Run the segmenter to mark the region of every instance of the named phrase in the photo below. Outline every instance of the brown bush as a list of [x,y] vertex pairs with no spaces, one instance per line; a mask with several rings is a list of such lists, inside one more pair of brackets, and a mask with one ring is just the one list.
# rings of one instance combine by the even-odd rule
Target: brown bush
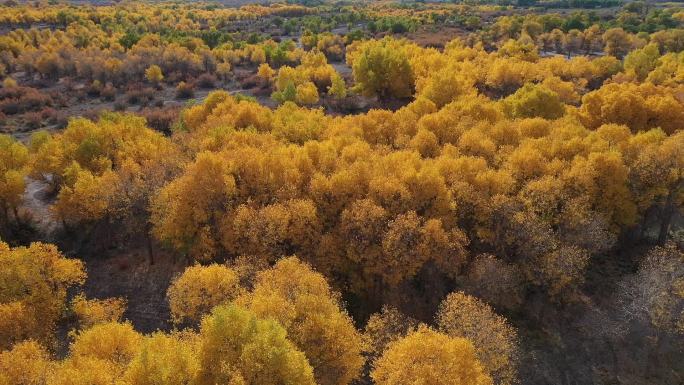
[[130,87],[125,94],[125,99],[127,103],[132,105],[137,104],[146,105],[153,100],[156,93],[155,88],[147,87],[139,87],[135,85]]
[[53,100],[49,107],[60,108],[64,108],[70,106],[71,102],[69,97],[66,93],[54,90],[47,93],[47,95]]
[[149,127],[167,134],[171,132],[171,128],[178,118],[180,111],[180,107],[169,107],[165,108],[147,108],[140,112],[140,115],[146,119]]
[[48,95],[30,87],[14,87],[12,88],[4,88],[0,89],[0,111],[7,115],[11,115],[38,110],[46,106],[53,106],[53,99]]
[[258,86],[261,82],[259,78],[255,75],[254,76],[244,77],[240,80],[240,87],[244,89],[250,89]]
[[51,119],[57,112],[58,111],[51,107],[45,107],[47,108],[43,108],[40,112],[42,119],[47,120]]
[[206,73],[199,76],[196,81],[196,85],[200,88],[203,89],[207,89],[214,88],[217,81],[218,81],[215,75],[207,73]]
[[113,101],[114,100],[116,96],[117,90],[111,83],[107,83],[104,88],[100,91],[100,97],[105,100],[109,101]]
[[167,76],[166,77],[165,82],[172,84],[177,83],[181,81],[186,80],[187,77],[182,73],[178,71],[173,71]]
[[56,110],[50,107],[46,107],[40,112],[43,119],[49,124],[55,125],[59,128],[65,128],[68,122],[68,117],[66,113],[62,111]]
[[41,127],[43,123],[43,117],[41,112],[27,112],[23,114],[23,118],[25,122],[26,127],[30,129],[36,129]]
[[190,83],[183,82],[179,82],[176,88],[176,98],[181,99],[185,99],[192,98],[194,95],[194,84]]

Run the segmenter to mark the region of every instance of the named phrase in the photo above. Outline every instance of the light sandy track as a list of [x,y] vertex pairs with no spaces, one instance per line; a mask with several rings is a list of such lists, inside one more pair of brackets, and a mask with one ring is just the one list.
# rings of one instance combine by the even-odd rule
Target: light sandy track
[[46,240],[52,240],[53,236],[57,230],[61,228],[61,224],[54,217],[49,207],[52,200],[50,196],[49,185],[43,181],[27,178],[26,181],[26,190],[24,196],[24,204],[22,207],[23,212],[27,214],[38,231],[42,239]]

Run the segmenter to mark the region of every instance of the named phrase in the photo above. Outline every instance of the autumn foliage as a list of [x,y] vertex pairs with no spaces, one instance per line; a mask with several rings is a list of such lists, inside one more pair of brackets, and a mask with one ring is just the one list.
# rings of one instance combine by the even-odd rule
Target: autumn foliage
[[[544,344],[553,354],[578,347],[565,342],[589,330],[616,355],[614,346],[630,345],[648,365],[680,349],[684,327],[684,265],[681,228],[684,199],[684,13],[629,3],[616,19],[585,12],[513,14],[496,5],[427,3],[302,6],[288,3],[234,8],[191,4],[123,4],[93,7],[2,5],[0,24],[13,29],[0,37],[0,119],[36,119],[59,98],[33,89],[81,82],[81,94],[96,95],[114,106],[152,102],[160,93],[174,99],[172,106],[142,107],[137,113],[109,112],[72,117],[61,126],[23,136],[0,135],[0,235],[8,243],[0,242],[0,385],[359,385],[515,385],[542,368],[536,348]],[[146,277],[158,262],[170,271],[159,289],[164,329],[144,334],[127,307],[136,298],[95,296],[86,271],[113,256],[134,260],[144,254],[149,262],[133,268],[121,261],[117,273]],[[446,24],[470,31],[440,45],[425,44],[415,36]],[[257,25],[265,20],[283,36],[239,35],[228,27]],[[621,375],[604,379],[603,366],[593,372],[595,383],[621,382]],[[343,36],[329,31],[343,22],[351,30]],[[251,92],[250,97],[226,89],[237,84]],[[18,28],[40,22],[50,28]]]

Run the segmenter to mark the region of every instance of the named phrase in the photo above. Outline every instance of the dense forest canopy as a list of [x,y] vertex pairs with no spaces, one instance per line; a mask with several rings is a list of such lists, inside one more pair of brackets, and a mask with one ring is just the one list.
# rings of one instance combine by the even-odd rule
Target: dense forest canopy
[[366,2],[294,1],[254,4],[120,2],[108,4],[19,3],[9,0],[0,5],[0,385],[150,385],[547,384],[681,384],[684,333],[684,10],[673,4],[606,1],[542,1]]

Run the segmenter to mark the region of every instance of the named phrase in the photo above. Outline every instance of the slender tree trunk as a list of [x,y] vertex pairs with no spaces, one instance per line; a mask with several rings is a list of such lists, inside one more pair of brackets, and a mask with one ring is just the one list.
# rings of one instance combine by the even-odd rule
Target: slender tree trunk
[[152,238],[151,238],[149,231],[146,235],[147,246],[148,252],[149,262],[150,266],[154,265],[155,261],[154,258],[154,254]]
[[670,199],[668,196],[668,202],[662,210],[660,227],[658,239],[658,244],[662,245],[666,243],[669,233],[670,225],[673,217],[674,209],[670,203]]
[[3,215],[1,216],[0,217],[0,236],[9,236],[10,234],[10,230],[8,209],[6,205],[2,205],[2,211]]
[[678,183],[678,188],[674,188],[670,190],[665,204],[661,211],[661,221],[658,239],[658,243],[662,245],[666,242],[669,232],[672,219],[676,208],[674,205],[674,200],[675,196],[680,190],[682,182]]
[[17,207],[15,205],[12,209],[15,221],[17,224],[21,224],[20,218]]

